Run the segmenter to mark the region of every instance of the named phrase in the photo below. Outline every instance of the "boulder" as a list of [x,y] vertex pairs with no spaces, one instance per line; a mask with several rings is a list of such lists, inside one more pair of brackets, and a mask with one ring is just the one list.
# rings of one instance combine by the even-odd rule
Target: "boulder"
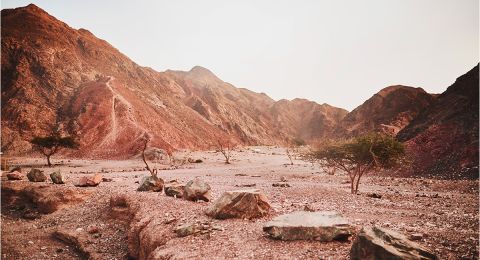
[[51,179],[54,184],[64,184],[63,176],[61,175],[60,171],[57,171],[52,173],[51,172],[50,177]]
[[177,182],[172,182],[166,185],[165,186],[165,193],[168,197],[169,196],[177,198],[183,198],[185,185],[180,184]]
[[82,187],[94,187],[99,185],[102,181],[102,175],[100,174],[96,174],[93,176],[84,176],[80,178],[78,182],[75,186]]
[[41,170],[33,168],[27,175],[27,178],[32,182],[44,182],[47,180],[47,176]]
[[263,230],[270,235],[271,238],[282,240],[313,240],[325,242],[336,240],[345,241],[353,234],[354,229],[339,213],[331,211],[312,212],[302,211],[298,211],[292,213],[281,215],[268,222],[264,225]]
[[17,171],[12,171],[14,172],[7,173],[7,175],[6,175],[8,180],[22,180],[23,178],[23,174],[21,172]]
[[185,199],[194,201],[201,200],[202,200],[207,202],[211,200],[211,187],[206,183],[202,180],[197,178],[195,179],[190,181],[185,185],[184,190],[184,195]]
[[141,184],[138,188],[137,191],[147,191],[160,192],[162,191],[164,186],[164,182],[163,179],[160,178],[155,176],[147,176],[142,179]]
[[255,188],[250,190],[238,190],[225,192],[206,212],[207,215],[217,219],[238,218],[243,218],[250,219],[264,216],[268,214],[271,209],[271,207],[265,195]]
[[352,260],[361,259],[376,259],[380,260],[385,259],[391,259],[395,260],[406,259],[419,259],[423,260],[432,259],[438,259],[438,257],[424,247],[407,239],[404,235],[398,233],[387,229],[376,227],[364,227],[357,236],[351,247],[350,256]]

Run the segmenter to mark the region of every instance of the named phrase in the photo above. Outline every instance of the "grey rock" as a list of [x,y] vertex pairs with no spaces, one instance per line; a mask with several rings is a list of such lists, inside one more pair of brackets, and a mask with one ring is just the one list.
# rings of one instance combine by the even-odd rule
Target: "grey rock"
[[163,189],[164,185],[164,181],[160,178],[152,176],[148,176],[143,178],[140,185],[137,190],[138,191],[146,191],[161,192]]
[[243,218],[250,219],[264,216],[268,214],[271,209],[271,207],[266,196],[257,189],[252,189],[250,190],[242,190],[230,191],[223,193],[221,197],[206,211],[207,215],[217,219],[238,218]]
[[171,182],[173,183],[166,184],[165,187],[165,194],[168,196],[179,198],[183,198],[185,185],[180,184],[176,182]]
[[27,178],[32,182],[44,182],[47,180],[47,176],[41,170],[33,168],[27,175]]
[[50,176],[51,179],[54,184],[64,184],[64,182],[62,174],[61,175],[60,171],[58,171],[51,173]]
[[205,201],[207,202],[211,200],[211,187],[207,183],[200,179],[196,178],[196,179],[190,181],[185,185],[184,190],[184,195],[185,199],[194,201],[201,200]]
[[282,215],[281,215],[268,222],[264,225],[263,230],[270,235],[271,238],[282,240],[313,240],[325,242],[336,240],[344,241],[353,234],[354,229],[339,213],[331,211],[312,212],[300,211]]
[[377,227],[364,227],[357,236],[357,237],[353,243],[351,249],[350,256],[352,260],[383,260],[389,259],[396,260],[405,259],[410,260],[417,259],[421,260],[434,259],[438,259],[438,257],[424,247],[416,243],[409,240],[403,235],[391,230]]

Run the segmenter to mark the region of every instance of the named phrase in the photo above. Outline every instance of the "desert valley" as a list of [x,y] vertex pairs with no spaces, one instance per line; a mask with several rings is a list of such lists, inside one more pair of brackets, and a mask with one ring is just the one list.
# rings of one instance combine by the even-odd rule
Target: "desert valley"
[[224,81],[207,68],[196,66],[188,71],[169,70],[162,72],[135,63],[107,42],[98,38],[86,29],[75,29],[33,4],[23,7],[1,10],[1,94],[1,149],[2,153],[1,208],[1,259],[479,259],[479,64],[462,74],[440,93],[429,93],[420,87],[399,85],[385,86],[352,111],[302,98],[275,100],[264,94],[237,87]]

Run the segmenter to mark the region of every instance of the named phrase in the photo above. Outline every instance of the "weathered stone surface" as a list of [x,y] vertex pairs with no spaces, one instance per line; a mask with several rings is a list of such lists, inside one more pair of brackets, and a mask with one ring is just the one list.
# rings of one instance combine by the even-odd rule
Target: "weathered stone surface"
[[165,186],[165,194],[168,196],[179,198],[182,198],[184,195],[184,191],[185,185],[180,184],[177,182],[173,182],[166,185]]
[[250,190],[238,190],[225,192],[206,212],[207,215],[217,219],[236,218],[246,218],[248,219],[260,217],[267,215],[271,209],[271,207],[266,196],[257,189],[252,189]]
[[100,174],[96,174],[93,176],[88,176],[90,177],[85,176],[81,177],[78,182],[75,186],[82,187],[94,187],[99,185],[102,181],[102,175]]
[[21,172],[17,171],[14,171],[7,174],[7,179],[10,180],[22,180],[23,178],[23,174]]
[[62,174],[61,175],[60,171],[58,171],[51,173],[50,176],[51,179],[54,184],[64,184],[64,182]]
[[28,182],[6,182],[2,184],[2,205],[15,205],[24,208],[28,211],[32,208],[32,211],[48,214],[84,201],[91,193],[86,191],[80,191],[74,188],[65,186],[55,187],[51,185],[32,185]]
[[376,227],[364,227],[357,236],[354,242],[353,242],[350,255],[352,260],[370,260],[368,259],[377,260],[390,259],[394,260],[407,259],[419,259],[423,260],[432,259],[437,259],[439,258],[424,247],[407,239],[404,235],[398,233],[387,229]]
[[198,200],[202,200],[207,202],[211,200],[211,187],[207,183],[200,179],[196,178],[196,179],[190,181],[185,185],[184,190],[184,197],[188,200],[196,201]]
[[268,222],[264,225],[263,230],[270,235],[271,238],[282,240],[313,240],[325,242],[336,240],[345,240],[352,235],[353,229],[343,217],[336,212],[329,211],[315,212],[298,211],[292,213],[281,215]]
[[88,236],[85,231],[81,230],[74,230],[59,229],[53,233],[52,236],[57,239],[72,246],[79,251],[82,257],[86,259],[93,260],[100,260],[105,258],[101,254],[97,253],[97,251],[89,240]]
[[197,224],[185,224],[180,226],[175,229],[175,233],[180,237],[184,237],[198,232],[200,231],[200,229]]
[[151,176],[147,176],[142,179],[141,184],[138,188],[137,191],[147,191],[160,192],[162,191],[164,186],[164,182],[162,178]]
[[27,175],[27,178],[32,182],[44,182],[47,180],[47,176],[41,170],[33,168]]

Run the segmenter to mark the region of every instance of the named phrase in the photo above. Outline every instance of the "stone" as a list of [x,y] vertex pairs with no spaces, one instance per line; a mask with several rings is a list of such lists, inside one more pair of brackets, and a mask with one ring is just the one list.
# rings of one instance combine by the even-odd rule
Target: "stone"
[[415,240],[413,241],[418,240],[419,240],[423,239],[424,235],[420,233],[413,233],[415,234],[411,234],[409,238],[411,239],[409,240]]
[[104,178],[106,177],[102,178],[102,182],[111,182],[114,180],[111,178]]
[[32,182],[44,182],[47,180],[47,176],[41,170],[33,168],[27,175],[27,178]]
[[207,183],[202,180],[198,178],[194,178],[196,179],[190,181],[185,185],[184,190],[184,195],[185,199],[193,201],[202,200],[207,202],[211,200],[211,187]]
[[404,259],[417,259],[421,260],[434,259],[438,259],[438,257],[424,247],[407,239],[405,236],[394,231],[383,228],[375,227],[364,227],[358,234],[352,245],[350,254],[351,260],[368,259],[380,259],[378,260],[387,259],[397,260]]
[[140,185],[137,190],[138,191],[147,191],[160,192],[162,191],[164,186],[164,180],[155,176],[147,176],[143,178]]
[[183,198],[185,185],[180,184],[176,182],[173,182],[166,185],[165,186],[165,193],[168,197],[169,196],[177,198]]
[[371,198],[380,199],[382,198],[382,195],[381,194],[373,193],[368,193],[366,196]]
[[102,175],[100,174],[96,174],[93,176],[84,176],[80,178],[78,182],[75,186],[82,187],[95,187],[99,185],[102,181]]
[[298,211],[292,213],[281,215],[268,222],[264,225],[263,230],[270,235],[270,238],[282,240],[312,240],[324,242],[327,242],[335,240],[342,241],[348,240],[354,231],[354,229],[339,213],[331,211],[308,212],[306,211]]
[[272,184],[273,187],[291,187],[291,185],[287,183],[283,182],[280,182]]
[[178,237],[183,237],[194,234],[195,233],[200,232],[200,230],[197,224],[185,224],[180,226],[175,229],[175,233],[176,233]]
[[54,184],[64,184],[64,182],[62,174],[61,175],[60,171],[58,171],[51,173],[50,176],[51,179]]
[[257,189],[252,189],[250,190],[238,190],[225,192],[205,213],[209,216],[218,219],[237,218],[250,219],[266,216],[272,208],[270,205],[266,196]]
[[23,174],[21,172],[17,171],[12,171],[14,172],[7,173],[7,179],[10,180],[22,180],[23,178]]

